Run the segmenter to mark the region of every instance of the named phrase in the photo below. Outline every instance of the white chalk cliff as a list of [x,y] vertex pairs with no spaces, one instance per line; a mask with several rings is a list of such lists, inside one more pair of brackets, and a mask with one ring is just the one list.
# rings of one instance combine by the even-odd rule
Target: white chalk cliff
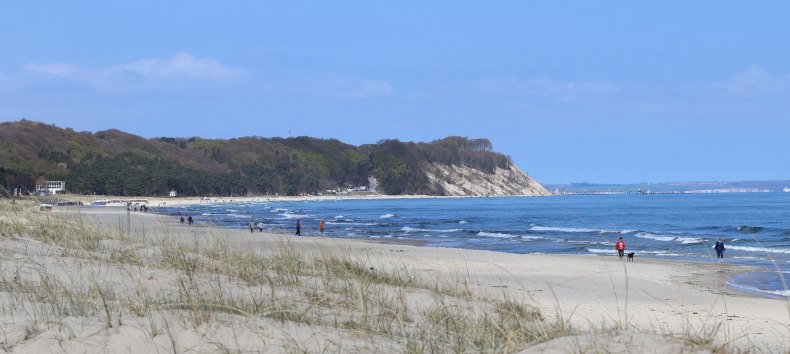
[[431,181],[431,186],[437,194],[451,196],[547,196],[551,194],[548,190],[514,165],[509,168],[497,168],[492,175],[466,166],[458,165],[448,165],[433,163],[424,168],[427,178]]

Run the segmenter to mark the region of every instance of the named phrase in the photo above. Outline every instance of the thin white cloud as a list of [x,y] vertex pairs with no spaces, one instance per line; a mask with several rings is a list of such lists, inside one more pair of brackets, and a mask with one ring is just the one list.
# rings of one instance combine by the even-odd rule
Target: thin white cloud
[[229,67],[214,59],[210,58],[197,58],[188,53],[180,52],[171,58],[165,59],[144,59],[130,63],[113,66],[106,69],[107,72],[115,74],[134,74],[149,77],[161,78],[184,77],[200,80],[223,82],[231,81],[243,78],[247,73],[243,70]]
[[539,76],[528,79],[520,79],[510,76],[496,76],[494,77],[489,77],[479,80],[477,87],[480,91],[492,94],[514,96],[525,96],[548,97],[564,102],[596,100],[609,96],[612,96],[620,93],[620,89],[617,85],[603,81],[560,82],[546,76]]
[[304,91],[310,94],[321,96],[340,98],[365,98],[384,97],[393,95],[395,91],[392,85],[386,81],[346,76],[329,75],[298,80],[294,88],[299,91]]
[[731,96],[741,97],[761,95],[766,95],[779,96],[790,95],[790,75],[782,77],[773,76],[770,73],[758,66],[752,66],[747,69],[737,73],[724,82],[713,84],[714,90],[719,91]]
[[172,57],[164,59],[149,58],[127,63],[98,68],[88,68],[66,63],[29,63],[24,66],[24,70],[46,76],[62,78],[76,81],[101,89],[124,88],[166,88],[175,85],[183,85],[185,81],[193,83],[198,82],[220,84],[226,84],[236,82],[245,78],[248,74],[244,70],[227,66],[213,58],[197,58],[189,53],[181,52]]

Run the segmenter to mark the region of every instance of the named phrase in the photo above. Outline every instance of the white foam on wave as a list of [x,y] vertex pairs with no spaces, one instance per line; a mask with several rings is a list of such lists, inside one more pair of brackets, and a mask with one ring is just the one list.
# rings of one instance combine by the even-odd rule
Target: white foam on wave
[[773,248],[757,247],[741,246],[737,246],[729,245],[726,249],[753,252],[776,253],[790,254],[790,249],[782,248]]
[[408,233],[409,232],[434,232],[443,233],[456,232],[460,232],[464,230],[462,229],[426,229],[414,228],[406,226],[400,230]]
[[287,212],[285,213],[279,214],[277,214],[281,216],[285,219],[305,218],[313,217],[312,216],[314,215],[306,214],[295,214]]
[[580,240],[560,239],[554,239],[554,242],[559,243],[570,243],[574,244],[603,245],[609,246],[614,244],[606,242],[601,242],[585,240]]
[[515,238],[519,236],[520,235],[516,235],[504,233],[484,232],[480,231],[477,235],[478,236],[485,237],[506,238]]
[[596,232],[606,231],[607,230],[592,229],[584,228],[562,227],[553,227],[537,226],[533,226],[529,229],[532,231],[547,231],[575,233],[579,233]]
[[586,228],[566,227],[554,227],[542,226],[531,224],[530,231],[541,231],[556,232],[579,233],[598,233],[600,234],[611,233],[630,234],[635,233],[640,231],[638,230],[623,230],[601,229]]
[[382,219],[386,219],[394,217],[394,214],[386,213],[388,214],[385,214],[379,217]]
[[227,214],[228,216],[236,218],[250,218],[253,216],[247,215],[245,215],[232,213],[231,214]]
[[378,225],[377,223],[373,223],[355,222],[337,222],[329,221],[325,223],[327,224],[334,225],[350,225],[367,226],[371,226]]
[[641,238],[667,242],[674,241],[680,242],[684,244],[692,244],[701,243],[705,241],[701,238],[689,237],[669,235],[659,235],[647,232],[642,232],[636,235],[636,237]]
[[790,290],[787,289],[783,290],[769,290],[759,289],[755,287],[743,285],[731,282],[726,283],[730,286],[742,289],[748,292],[769,294],[782,296],[785,297],[790,297]]
[[466,224],[469,223],[465,220],[461,220],[457,223],[462,224]]
[[544,239],[544,237],[537,236],[533,236],[523,235],[519,237],[523,240],[535,240]]

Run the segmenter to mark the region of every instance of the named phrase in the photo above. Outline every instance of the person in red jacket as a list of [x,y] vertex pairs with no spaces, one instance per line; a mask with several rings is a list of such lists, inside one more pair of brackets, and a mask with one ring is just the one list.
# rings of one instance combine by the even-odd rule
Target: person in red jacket
[[617,250],[619,258],[622,259],[624,255],[625,245],[624,241],[623,241],[622,237],[619,237],[619,239],[616,243],[615,246],[615,250]]

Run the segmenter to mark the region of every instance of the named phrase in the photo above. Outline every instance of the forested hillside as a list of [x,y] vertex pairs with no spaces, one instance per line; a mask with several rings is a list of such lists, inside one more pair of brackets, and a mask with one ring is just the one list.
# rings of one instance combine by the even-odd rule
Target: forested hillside
[[333,139],[319,139],[307,137],[285,138],[248,137],[229,139],[178,138],[170,137],[147,139],[112,129],[95,133],[75,131],[37,122],[24,120],[0,124],[0,182],[7,188],[22,187],[31,191],[37,180],[65,180],[68,192],[86,194],[162,196],[175,189],[180,195],[250,195],[273,194],[287,195],[310,194],[341,187],[366,186],[371,175],[379,180],[379,192],[390,194],[424,194],[443,195],[444,191],[427,179],[424,169],[429,164],[437,164],[466,166],[491,175],[498,169],[510,169],[510,157],[494,152],[488,139],[470,139],[462,137],[450,137],[428,143],[401,142],[397,140],[385,140],[378,143],[356,147]]

